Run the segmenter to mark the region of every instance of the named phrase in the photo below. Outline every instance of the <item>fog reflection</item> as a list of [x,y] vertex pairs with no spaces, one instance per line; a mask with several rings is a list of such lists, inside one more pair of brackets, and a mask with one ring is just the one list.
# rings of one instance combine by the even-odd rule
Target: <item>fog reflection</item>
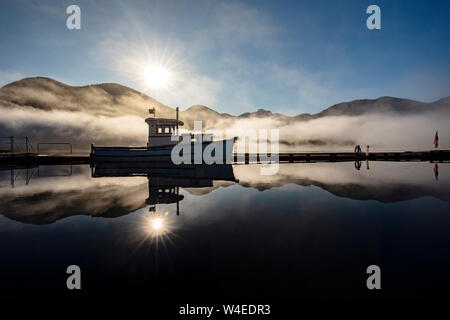
[[[419,163],[371,162],[369,170],[357,170],[353,162],[342,163],[297,163],[280,165],[278,174],[271,176],[260,176],[260,165],[245,165],[227,166],[220,169],[210,168],[187,172],[169,171],[176,175],[168,176],[164,168],[155,169],[141,168],[100,168],[95,177],[91,176],[91,169],[87,166],[74,166],[69,171],[56,167],[47,168],[44,176],[40,176],[36,168],[8,169],[0,170],[0,214],[11,219],[24,223],[37,224],[49,224],[71,216],[83,215],[92,217],[113,218],[127,215],[140,209],[157,213],[160,205],[170,205],[174,216],[192,206],[214,211],[214,204],[204,196],[218,189],[233,187],[238,179],[241,186],[261,191],[281,187],[288,184],[300,186],[316,186],[336,196],[359,200],[376,200],[382,202],[400,202],[428,196],[450,202],[450,165],[446,163],[437,164],[424,162]],[[52,170],[56,170],[58,176],[51,176]],[[60,174],[70,172],[70,177]],[[241,192],[240,196],[245,198],[245,192]],[[218,195],[226,196],[221,190]]]

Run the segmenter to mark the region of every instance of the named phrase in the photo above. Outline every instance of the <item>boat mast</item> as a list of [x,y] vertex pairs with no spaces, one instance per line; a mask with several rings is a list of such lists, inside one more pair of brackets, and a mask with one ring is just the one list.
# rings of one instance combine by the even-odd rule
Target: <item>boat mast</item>
[[179,107],[176,107],[176,135],[180,134],[179,133],[178,130],[179,132],[179,123],[178,125],[179,119]]

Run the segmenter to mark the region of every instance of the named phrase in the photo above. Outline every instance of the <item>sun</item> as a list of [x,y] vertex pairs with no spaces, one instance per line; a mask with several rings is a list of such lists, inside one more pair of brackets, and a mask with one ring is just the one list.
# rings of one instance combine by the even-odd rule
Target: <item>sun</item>
[[162,66],[158,65],[150,65],[144,69],[143,75],[144,79],[148,86],[155,89],[167,89],[168,84],[170,79],[170,73],[167,69]]

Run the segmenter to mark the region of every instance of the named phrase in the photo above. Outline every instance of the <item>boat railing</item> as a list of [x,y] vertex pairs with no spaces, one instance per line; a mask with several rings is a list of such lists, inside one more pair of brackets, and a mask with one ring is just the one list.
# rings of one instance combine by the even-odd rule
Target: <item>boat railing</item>
[[124,146],[104,147],[105,146],[99,147],[93,145],[95,144],[91,144],[91,151],[90,155],[92,158],[95,154],[95,151],[103,150],[116,151],[127,151],[142,150],[146,150],[149,148],[145,147],[128,146]]
[[93,145],[92,150],[125,150],[123,151],[132,150],[147,150],[148,148],[144,146],[142,147],[125,147],[127,146],[121,147],[116,147],[118,146],[112,147],[98,147],[94,146]]
[[135,147],[131,146],[115,147],[97,147],[92,144],[91,145],[91,151],[98,150],[147,150],[147,147]]

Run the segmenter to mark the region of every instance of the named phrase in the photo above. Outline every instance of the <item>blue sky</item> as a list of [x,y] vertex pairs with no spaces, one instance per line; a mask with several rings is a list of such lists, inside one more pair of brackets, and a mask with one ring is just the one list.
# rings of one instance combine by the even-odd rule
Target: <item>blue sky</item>
[[[46,76],[74,85],[114,82],[129,86],[146,93],[164,103],[185,108],[194,104],[208,105],[218,111],[236,114],[263,108],[292,115],[306,112],[315,113],[335,103],[361,98],[374,98],[387,95],[429,101],[450,95],[450,1],[192,1],[33,1],[17,0],[0,2],[0,85],[25,77]],[[158,64],[169,70],[170,79],[166,89],[151,89],[142,78],[142,72],[149,64]],[[67,30],[66,25],[66,7],[75,3],[81,7],[81,30]],[[381,30],[367,30],[366,25],[366,7],[376,3],[381,9]]]

